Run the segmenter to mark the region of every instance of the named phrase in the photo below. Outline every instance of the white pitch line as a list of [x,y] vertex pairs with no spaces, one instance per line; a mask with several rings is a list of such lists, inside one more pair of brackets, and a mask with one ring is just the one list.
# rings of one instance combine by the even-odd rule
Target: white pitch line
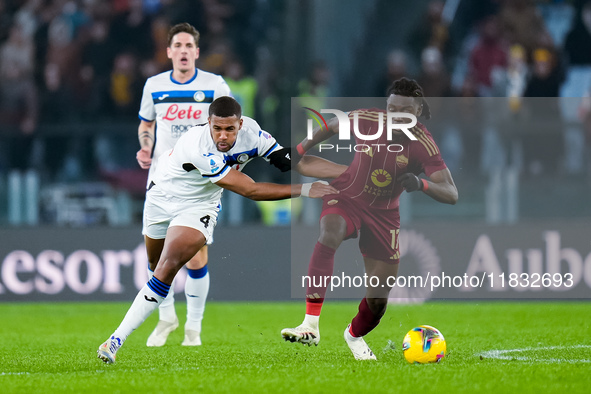
[[569,346],[557,346],[535,347],[499,350],[492,350],[477,354],[476,355],[485,358],[504,360],[511,360],[526,361],[542,363],[591,363],[591,359],[574,359],[552,358],[539,358],[509,355],[506,354],[549,350],[584,349],[591,348],[591,345],[573,345]]
[[28,375],[31,373],[27,372],[2,372],[1,371],[0,376],[19,375]]
[[[89,371],[81,370],[72,371],[54,372],[0,372],[0,376],[7,376],[30,375],[64,375],[81,374],[100,373],[104,373],[109,372],[109,366],[105,366],[105,369],[98,369],[94,371],[88,370]],[[138,372],[151,372],[159,369],[155,367],[150,368],[133,368],[127,369],[113,368],[114,371],[127,373],[129,372],[133,373]],[[172,372],[187,372],[199,370],[200,366],[194,367],[180,366],[171,369],[169,368]]]

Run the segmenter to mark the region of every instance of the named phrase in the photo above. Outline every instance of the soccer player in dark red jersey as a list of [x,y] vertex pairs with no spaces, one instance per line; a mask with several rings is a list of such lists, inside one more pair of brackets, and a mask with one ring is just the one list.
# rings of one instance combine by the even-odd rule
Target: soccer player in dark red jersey
[[[437,201],[454,205],[458,198],[458,193],[450,172],[442,159],[438,148],[424,125],[418,123],[410,130],[417,140],[413,141],[400,130],[394,130],[391,141],[387,139],[386,126],[386,111],[374,108],[357,110],[349,113],[350,126],[353,131],[354,114],[357,114],[360,134],[376,135],[381,111],[384,124],[382,135],[378,140],[368,141],[356,137],[356,143],[368,146],[355,154],[353,161],[348,167],[340,165],[323,163],[325,173],[337,177],[330,183],[341,193],[324,197],[320,223],[320,235],[309,264],[308,275],[313,279],[306,293],[306,313],[303,323],[299,327],[283,329],[281,333],[285,340],[311,345],[320,342],[319,318],[327,287],[315,287],[314,283],[320,283],[320,277],[332,276],[336,250],[343,240],[360,237],[359,244],[368,277],[374,276],[379,278],[379,284],[375,287],[368,286],[359,306],[359,311],[345,330],[344,335],[346,341],[356,359],[377,359],[362,337],[378,325],[387,308],[388,295],[391,289],[387,279],[397,275],[399,260],[398,236],[400,224],[399,197],[404,190],[408,192],[421,191]],[[429,118],[430,112],[421,87],[413,80],[402,78],[393,83],[388,91],[387,112],[402,112]],[[340,132],[337,117],[329,121],[326,127],[316,129],[311,139],[306,139],[296,148],[303,157],[298,166],[299,173],[318,176],[318,170],[304,154],[314,146]],[[399,123],[408,123],[408,118],[394,119]],[[398,144],[392,149],[386,149],[391,144]],[[428,179],[418,177],[423,172]]]

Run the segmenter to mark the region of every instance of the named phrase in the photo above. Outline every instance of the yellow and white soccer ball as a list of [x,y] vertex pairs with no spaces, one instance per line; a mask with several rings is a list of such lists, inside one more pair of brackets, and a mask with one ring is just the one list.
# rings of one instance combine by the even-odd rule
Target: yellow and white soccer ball
[[427,363],[438,363],[445,357],[446,351],[446,341],[440,331],[431,326],[426,325],[422,325],[409,331],[404,338],[403,343],[403,352],[406,360],[410,363],[426,364]]

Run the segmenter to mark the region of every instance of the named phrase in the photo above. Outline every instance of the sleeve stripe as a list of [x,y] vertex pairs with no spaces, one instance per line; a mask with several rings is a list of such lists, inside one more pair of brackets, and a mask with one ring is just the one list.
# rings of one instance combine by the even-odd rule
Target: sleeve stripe
[[280,145],[276,142],[274,145],[263,154],[263,157],[267,157],[273,150],[274,149],[278,146]]
[[439,151],[437,147],[433,141],[420,129],[420,128],[416,127],[412,129],[411,130],[418,140],[425,148],[431,157],[432,156],[433,156],[440,152]]
[[431,138],[427,137],[426,138],[429,144],[433,147],[435,154],[437,154],[439,153],[439,149],[438,148],[436,144],[435,146],[435,144]]
[[433,156],[435,154],[432,151],[431,147],[427,145],[427,143],[422,139],[424,138],[419,137],[418,140],[424,147],[429,155],[429,156]]
[[[379,117],[375,117],[358,116],[358,119],[362,120],[366,120],[378,122],[379,121]],[[384,116],[382,119],[382,120],[386,120]]]
[[436,146],[431,139],[424,134],[423,133],[420,137],[419,135],[419,140],[423,140],[430,148],[430,151],[434,152],[430,155],[432,156],[438,153],[438,150]]
[[155,120],[149,120],[144,118],[140,115],[138,113],[138,118],[143,121],[148,122],[152,122]]
[[208,175],[210,174],[202,174],[203,177],[212,178],[210,177],[215,177],[220,175],[230,167],[226,164],[221,170],[214,174]]
[[382,116],[387,115],[383,112],[379,111],[360,111],[356,110],[358,111],[352,111],[348,113],[348,117],[352,119],[356,113],[359,117],[366,117],[378,119],[380,113],[385,114]]
[[436,145],[432,139],[430,138],[421,130],[420,136],[432,147],[436,155],[437,152],[438,154],[438,149]]

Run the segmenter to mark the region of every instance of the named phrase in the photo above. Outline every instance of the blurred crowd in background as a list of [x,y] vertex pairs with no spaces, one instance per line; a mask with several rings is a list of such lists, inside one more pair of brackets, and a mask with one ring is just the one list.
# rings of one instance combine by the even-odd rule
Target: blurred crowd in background
[[[379,36],[382,50],[369,60],[373,65],[361,88],[353,82],[344,84],[334,63],[317,55],[286,53],[285,48],[311,47],[308,33],[289,32],[289,19],[305,20],[315,1],[219,0],[0,0],[0,196],[10,187],[10,172],[34,170],[43,185],[98,181],[126,190],[133,199],[142,200],[145,175],[135,163],[137,119],[143,85],[148,77],[172,68],[166,54],[168,28],[178,22],[190,22],[201,32],[199,68],[223,75],[247,115],[254,117],[284,145],[290,145],[290,97],[319,98],[330,96],[384,96],[389,83],[403,76],[414,78],[421,84],[427,97],[508,97],[517,111],[525,97],[576,97],[563,106],[557,100],[546,114],[578,127],[555,127],[542,142],[552,148],[561,147],[560,161],[549,167],[528,163],[522,167],[525,175],[552,173],[574,175],[589,174],[588,151],[591,140],[591,105],[588,99],[591,86],[591,0],[438,0],[413,2],[420,16],[406,28],[389,27],[396,39]],[[456,178],[462,176],[461,168],[484,164],[465,161],[482,154],[482,146],[495,147],[495,135],[482,132],[477,142],[462,131],[448,129],[434,134]],[[396,1],[374,0],[370,17],[392,11],[392,19],[396,19]],[[362,44],[370,54],[377,37],[366,37]],[[273,180],[285,180],[274,173],[268,176]],[[297,44],[288,43],[295,35]],[[296,8],[300,14],[290,14]]]
[[556,0],[552,1],[514,0],[461,1],[460,8],[465,4],[464,11],[451,26],[446,22],[444,12],[445,1],[433,0],[428,3],[422,22],[408,33],[406,49],[393,50],[387,57],[387,72],[374,93],[379,94],[387,83],[411,71],[423,87],[428,97],[466,96],[477,97],[578,97],[589,93],[582,84],[567,80],[572,69],[591,66],[591,2],[584,0]]
[[[230,84],[253,84],[251,95],[256,95],[256,80],[243,77],[254,68],[257,40],[265,26],[265,7],[255,7],[255,1],[126,0],[99,1],[95,0],[0,0],[0,131],[5,136],[0,163],[0,169],[25,168],[33,167],[50,171],[46,174],[51,180],[72,181],[87,177],[97,159],[110,159],[103,156],[104,139],[81,131],[78,136],[57,131],[52,133],[51,125],[83,127],[87,124],[106,122],[136,122],[144,83],[147,78],[172,67],[166,53],[168,29],[176,23],[188,22],[198,27],[202,37],[199,67],[225,76]],[[34,137],[39,133],[50,136],[41,142]],[[245,113],[254,115],[251,103],[246,105]],[[114,163],[96,163],[106,169]]]

